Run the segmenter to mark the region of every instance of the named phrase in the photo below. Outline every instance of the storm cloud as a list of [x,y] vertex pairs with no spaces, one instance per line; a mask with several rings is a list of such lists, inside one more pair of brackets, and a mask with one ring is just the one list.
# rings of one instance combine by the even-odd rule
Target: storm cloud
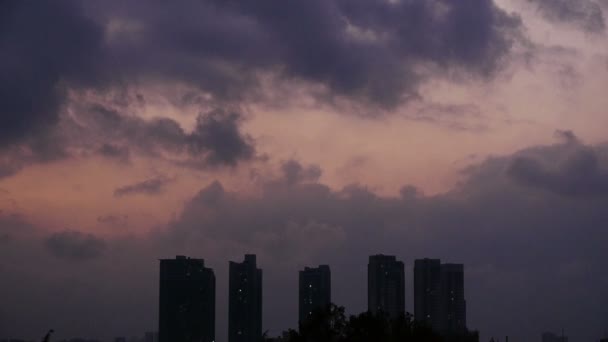
[[84,13],[77,2],[69,1],[58,3],[47,1],[31,3],[10,0],[0,3],[0,48],[3,52],[0,57],[0,146],[15,143],[44,132],[57,123],[60,109],[66,98],[66,91],[72,86],[95,83],[97,65],[102,53],[103,29],[85,17]]
[[[521,36],[519,19],[496,6],[492,0],[434,1],[311,1],[292,3],[271,0],[262,4],[245,1],[185,1],[175,4],[154,1],[144,5],[114,1],[96,3],[63,1],[59,4],[48,1],[35,2],[9,1],[2,2],[0,34],[0,109],[0,146],[27,144],[29,139],[56,126],[73,93],[120,91],[126,87],[144,87],[151,84],[187,85],[197,89],[199,98],[208,104],[238,106],[245,103],[264,101],[264,80],[269,74],[278,90],[284,82],[293,81],[324,90],[318,98],[333,102],[335,98],[345,98],[357,103],[390,108],[417,95],[417,88],[424,80],[439,75],[431,70],[459,71],[485,78],[498,70],[508,58],[513,46]],[[234,163],[233,153],[249,154],[251,149],[234,139],[233,121],[229,115],[220,120],[208,118],[199,122],[201,136],[192,138],[194,144],[200,141],[217,145],[208,156],[208,163]]]
[[[279,79],[293,79],[327,87],[329,97],[344,96],[357,102],[391,107],[414,95],[418,84],[427,76],[415,70],[422,64],[433,64],[442,69],[461,69],[474,75],[489,75],[499,67],[519,37],[520,20],[504,11],[488,0],[447,1],[443,0],[423,1],[311,1],[291,3],[280,1],[267,1],[262,4],[243,1],[184,1],[180,6],[165,7],[162,2],[153,2],[144,9],[129,4],[108,6],[107,15],[124,21],[124,30],[112,36],[112,48],[129,66],[129,70],[167,79],[178,77],[223,100],[246,99],[257,93],[260,73],[276,74]],[[146,63],[140,63],[140,57],[145,56]]]

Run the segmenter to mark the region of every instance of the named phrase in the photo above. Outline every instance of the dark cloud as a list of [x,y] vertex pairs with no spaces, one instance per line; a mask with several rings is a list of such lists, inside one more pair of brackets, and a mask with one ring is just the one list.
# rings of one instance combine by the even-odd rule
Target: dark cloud
[[[596,150],[582,145],[577,144],[570,147],[567,153],[562,154],[553,159],[543,158],[523,154],[515,158],[506,171],[510,177],[521,184],[566,196],[579,196],[583,197],[594,196],[608,196],[608,167],[605,160],[605,152]],[[570,139],[576,139],[575,135],[565,135]],[[569,140],[570,145],[577,140]]]
[[9,177],[17,173],[25,167],[35,164],[47,163],[59,160],[69,156],[65,142],[62,137],[58,135],[56,131],[46,131],[37,136],[28,137],[23,142],[7,146],[0,146],[0,178]]
[[92,259],[100,257],[104,252],[106,248],[106,242],[102,239],[92,234],[84,233],[77,231],[67,230],[65,231],[51,234],[45,241],[45,244],[49,252],[56,257],[62,259],[79,261]]
[[199,191],[199,193],[193,198],[192,203],[199,203],[203,204],[207,206],[214,206],[215,204],[220,202],[225,194],[224,188],[220,182],[215,181]]
[[283,163],[281,168],[283,172],[286,182],[291,185],[299,183],[308,181],[315,182],[321,177],[322,173],[321,168],[317,165],[311,165],[305,168],[297,161],[292,159],[287,161]]
[[0,57],[0,146],[20,142],[28,138],[44,133],[58,121],[59,111],[66,97],[66,91],[69,87],[90,84],[97,75],[97,64],[101,54],[103,35],[103,29],[85,17],[77,1],[63,1],[58,4],[46,1],[32,3],[8,0],[0,3],[0,48],[3,52]]
[[94,140],[111,141],[121,141],[122,145],[104,143],[99,151],[104,155],[117,158],[128,158],[131,149],[148,156],[163,157],[174,162],[179,165],[198,168],[205,168],[226,166],[233,167],[240,162],[252,160],[257,156],[253,139],[248,135],[241,132],[240,127],[243,117],[239,112],[216,109],[198,115],[196,124],[192,132],[187,132],[174,120],[167,118],[156,118],[145,120],[138,117],[125,114],[114,108],[98,104],[94,104],[84,109],[87,113],[83,115],[78,125],[81,131],[86,132],[78,139],[83,140],[93,137],[92,145]]
[[[522,37],[520,19],[500,9],[492,0],[372,1],[315,0],[294,4],[275,0],[255,5],[247,1],[190,0],[170,4],[155,0],[145,5],[112,1],[102,3],[63,1],[58,5],[49,1],[27,2],[9,0],[1,3],[0,48],[0,152],[0,177],[10,176],[29,165],[70,157],[73,151],[97,154],[125,162],[136,152],[174,160],[181,165],[202,169],[221,166],[234,166],[255,156],[254,141],[241,131],[242,109],[252,102],[268,104],[277,101],[277,94],[294,85],[326,104],[354,104],[352,112],[378,113],[418,97],[418,85],[431,78],[462,73],[488,79],[507,61],[512,48]],[[167,96],[176,107],[196,104],[202,111],[193,132],[187,132],[174,120],[167,118],[144,120],[133,114],[123,114],[128,108],[145,106],[147,102],[140,88],[160,86],[171,90]],[[87,103],[112,94],[115,107],[102,101],[88,109]],[[289,101],[289,97],[281,95],[279,101]]]
[[255,153],[251,138],[241,133],[239,129],[240,114],[235,112],[226,112],[222,110],[215,110],[198,116],[194,132],[186,137],[189,151],[192,156],[202,156],[204,163],[211,166],[224,165],[235,166],[239,160],[248,160],[254,157]]
[[564,143],[579,143],[579,139],[578,138],[574,133],[573,131],[569,130],[556,130],[554,134],[557,138],[561,139]]
[[105,143],[98,149],[98,153],[102,156],[113,159],[125,163],[129,162],[130,158],[130,151],[128,147],[124,146],[109,144]]
[[161,193],[164,189],[166,185],[173,180],[164,176],[158,176],[140,182],[120,187],[114,190],[114,197],[122,197],[124,196],[141,194],[148,195],[157,195]]
[[179,6],[166,6],[158,1],[144,8],[126,6],[108,11],[108,15],[143,23],[136,31],[116,36],[115,48],[124,48],[135,47],[139,52],[128,60],[145,54],[147,62],[129,68],[146,72],[142,67],[154,68],[157,77],[172,78],[179,76],[220,98],[228,99],[241,98],[258,87],[258,72],[276,73],[281,78],[293,79],[325,86],[331,95],[343,96],[359,102],[390,107],[414,95],[418,84],[425,76],[414,70],[420,63],[433,64],[444,69],[456,68],[480,75],[487,75],[495,71],[517,38],[520,22],[488,0],[470,0],[457,2],[442,0],[424,1],[308,1],[296,4],[277,1],[255,4],[245,1],[208,1],[185,1]]
[[[145,5],[112,1],[100,3],[63,1],[59,4],[49,1],[26,2],[8,0],[1,3],[0,50],[4,52],[0,57],[0,146],[22,143],[55,127],[70,93],[85,93],[88,89],[101,93],[150,84],[187,85],[198,90],[197,98],[205,103],[238,105],[250,101],[263,101],[261,78],[271,74],[278,88],[286,81],[312,85],[317,89],[325,89],[325,98],[332,102],[335,97],[343,97],[358,103],[384,107],[392,107],[415,95],[418,84],[433,75],[420,72],[422,64],[443,70],[459,70],[475,75],[488,76],[499,68],[519,36],[520,20],[498,8],[492,0],[372,1],[314,0],[295,4],[272,0],[261,4],[244,1],[185,1],[169,4],[156,0]],[[208,163],[235,163],[232,153],[250,155],[252,150],[236,138],[235,119],[232,114],[199,120],[199,136],[193,136],[195,150],[199,139],[214,146],[208,156]],[[160,134],[171,133],[163,129],[179,129],[162,126],[172,123],[158,120]],[[146,102],[139,92],[131,101],[138,105]]]
[[593,0],[527,0],[537,5],[538,10],[544,17],[553,22],[558,23],[564,23],[575,26],[592,33],[604,33],[606,25],[601,3]]

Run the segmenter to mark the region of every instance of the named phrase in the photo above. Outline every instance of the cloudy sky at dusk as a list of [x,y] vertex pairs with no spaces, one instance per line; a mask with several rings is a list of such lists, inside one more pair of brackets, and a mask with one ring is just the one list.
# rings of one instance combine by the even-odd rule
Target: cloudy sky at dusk
[[217,277],[217,340],[226,339],[228,260],[241,260],[244,253],[256,253],[264,275],[264,328],[272,335],[297,324],[297,271],[305,266],[328,264],[332,267],[333,300],[352,314],[366,310],[367,256],[376,253],[393,254],[406,263],[406,310],[413,311],[413,263],[416,258],[431,257],[464,264],[469,327],[481,331],[481,340],[508,335],[517,341],[537,341],[542,331],[565,331],[572,342],[597,340],[608,328],[608,0],[317,0],[45,1],[0,0],[0,335],[39,339],[52,326],[60,337],[99,337],[130,336],[157,329],[158,259],[183,254],[204,259]]

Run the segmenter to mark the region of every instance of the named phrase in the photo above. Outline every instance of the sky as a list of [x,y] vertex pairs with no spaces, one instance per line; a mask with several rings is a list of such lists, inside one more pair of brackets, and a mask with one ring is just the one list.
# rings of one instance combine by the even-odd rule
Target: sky
[[543,331],[565,332],[573,342],[598,340],[608,329],[608,95],[608,0],[282,0],[76,1],[4,1],[0,2],[0,278],[0,335],[38,339],[52,326],[57,338],[135,336],[158,328],[158,260],[180,254],[203,259],[215,271],[217,282],[217,340],[226,341],[228,260],[240,261],[244,253],[256,253],[264,275],[264,327],[272,336],[297,324],[297,271],[305,266],[331,265],[334,301],[352,315],[366,310],[366,267],[369,254],[394,254],[406,264],[406,310],[413,312],[413,262],[426,256],[464,265],[469,328],[480,330],[481,340],[509,335],[513,341],[538,341]]

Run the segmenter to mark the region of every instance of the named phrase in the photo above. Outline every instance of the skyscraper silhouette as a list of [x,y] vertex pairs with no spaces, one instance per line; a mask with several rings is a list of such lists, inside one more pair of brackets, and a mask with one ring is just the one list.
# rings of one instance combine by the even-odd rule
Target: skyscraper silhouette
[[464,266],[460,264],[441,264],[439,259],[420,259],[415,261],[414,270],[414,316],[417,321],[425,323],[436,331],[446,334],[455,333],[463,333],[466,329],[466,303],[464,295]]
[[229,319],[228,323],[229,335],[229,342],[256,342],[260,341],[262,334],[262,270],[256,267],[256,255],[246,254],[243,263],[229,262]]
[[311,268],[307,267],[303,270],[299,271],[299,322],[303,322],[311,313],[317,309],[322,309],[328,307],[331,303],[331,276],[329,266],[325,265],[321,265],[316,268]]
[[461,264],[441,264],[441,290],[442,326],[444,332],[449,333],[459,333],[466,331],[466,303],[464,295],[464,266]]
[[436,331],[440,331],[442,327],[441,308],[441,265],[439,259],[420,259],[415,261],[414,270],[414,317],[417,322],[422,322]]
[[382,312],[392,318],[396,318],[400,315],[405,313],[405,290],[404,265],[402,261],[397,261],[395,256],[377,255],[369,256],[368,271],[368,310],[373,313],[378,313]]
[[210,342],[215,341],[215,278],[213,270],[205,267],[203,259],[193,259],[178,255],[175,259],[160,259],[159,323],[159,342],[189,342],[193,341]]

